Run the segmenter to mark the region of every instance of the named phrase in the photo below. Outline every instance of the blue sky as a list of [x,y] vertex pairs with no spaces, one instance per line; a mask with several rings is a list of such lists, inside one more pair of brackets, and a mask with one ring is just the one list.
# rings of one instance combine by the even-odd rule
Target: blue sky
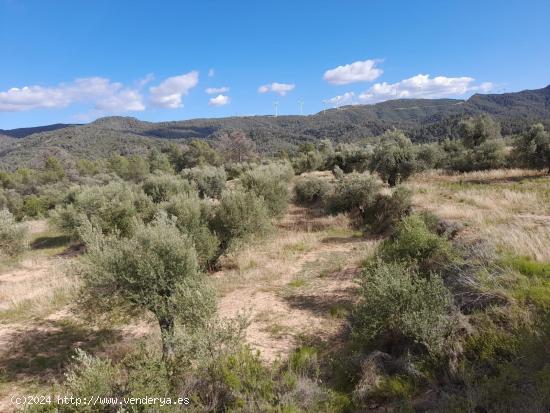
[[0,128],[5,129],[62,122],[86,122],[102,116],[117,114],[153,121],[255,114],[272,114],[277,100],[279,114],[300,114],[300,100],[305,114],[319,112],[323,107],[354,103],[370,103],[398,97],[467,97],[476,92],[501,92],[544,87],[550,83],[550,1],[475,0],[445,1],[285,1],[154,1],[0,0]]

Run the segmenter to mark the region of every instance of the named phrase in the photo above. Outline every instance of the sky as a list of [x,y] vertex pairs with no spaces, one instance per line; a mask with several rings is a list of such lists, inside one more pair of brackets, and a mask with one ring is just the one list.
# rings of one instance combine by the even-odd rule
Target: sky
[[367,104],[397,98],[466,98],[475,93],[498,93],[540,88],[550,84],[550,0],[507,0],[343,1],[303,0],[251,1],[207,0],[193,1],[99,0],[89,1],[67,0],[0,0],[0,130],[57,123],[86,123],[103,116],[122,115],[149,121],[269,114],[312,114],[329,107],[351,104]]

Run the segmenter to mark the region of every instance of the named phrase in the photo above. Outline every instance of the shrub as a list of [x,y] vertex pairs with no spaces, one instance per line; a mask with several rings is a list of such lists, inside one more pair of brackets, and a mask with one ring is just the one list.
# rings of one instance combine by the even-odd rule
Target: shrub
[[320,177],[301,177],[296,180],[294,190],[297,203],[308,205],[314,204],[326,199],[327,195],[331,190],[332,187],[328,180]]
[[394,186],[399,183],[405,180],[415,171],[416,165],[416,156],[415,149],[411,141],[400,131],[386,132],[381,138],[381,143],[375,147],[371,159],[370,170],[379,174],[383,181],[387,182],[390,186]]
[[392,233],[401,219],[409,214],[412,208],[412,193],[409,189],[400,186],[393,190],[391,195],[381,193],[377,194],[375,201],[371,206],[367,206],[363,211],[362,216],[363,221],[362,223],[366,230],[374,234],[385,234]]
[[118,233],[123,236],[130,236],[139,222],[152,220],[155,212],[155,208],[151,200],[141,190],[136,187],[118,182],[113,182],[105,186],[84,187],[80,192],[74,194],[74,198],[71,203],[65,206],[58,206],[51,214],[52,221],[60,228],[70,233],[77,238],[79,237],[79,229],[85,221],[90,221],[105,234]]
[[451,245],[445,238],[430,231],[421,216],[417,215],[412,215],[403,219],[397,226],[394,236],[390,239],[383,242],[380,247],[378,253],[381,258],[387,261],[397,261],[406,262],[417,267],[421,274],[428,275],[432,272],[436,272],[441,270],[450,264],[455,256]]
[[80,349],[77,349],[73,361],[69,366],[65,375],[65,380],[64,385],[72,396],[77,397],[89,397],[91,394],[99,397],[109,397],[116,396],[120,391],[121,371],[107,359],[102,359],[93,356]]
[[191,237],[194,243],[197,254],[199,265],[204,268],[209,266],[214,262],[217,257],[219,246],[219,241],[215,234],[212,233],[208,227],[209,213],[208,205],[204,201],[200,200],[196,194],[180,194],[173,197],[167,202],[162,205],[165,211],[171,216],[175,218],[175,223],[179,230]]
[[227,175],[223,167],[205,166],[201,166],[188,169],[183,169],[181,172],[182,176],[189,181],[195,183],[199,191],[200,196],[204,198],[219,198],[223,190],[224,190],[227,179]]
[[159,218],[149,225],[139,224],[133,237],[129,239],[103,235],[89,224],[83,231],[83,237],[87,247],[87,252],[81,260],[80,274],[83,281],[82,296],[89,299],[87,305],[93,305],[93,311],[109,311],[116,308],[138,311],[148,311],[154,315],[160,327],[164,360],[173,359],[176,321],[191,329],[209,317],[215,309],[214,296],[205,279],[198,271],[196,253],[191,238],[177,229],[174,224],[165,219]]
[[28,235],[28,229],[24,224],[20,224],[16,222],[12,214],[6,209],[0,209],[0,256],[5,255],[10,257],[14,257],[22,253],[27,249],[29,244]]
[[293,171],[291,167],[288,163],[271,163],[273,164],[262,165],[243,174],[241,178],[241,183],[245,189],[254,193],[258,196],[263,198],[269,211],[272,216],[278,216],[282,215],[288,206],[289,198],[289,193],[287,181],[293,176]]
[[327,156],[325,163],[325,168],[331,170],[338,167],[346,173],[357,172],[364,172],[368,166],[371,153],[370,148],[365,148],[352,144],[340,144],[336,149]]
[[338,181],[335,186],[334,192],[328,195],[327,204],[327,208],[330,213],[348,212],[359,208],[363,208],[372,205],[381,186],[378,180],[373,176],[367,173],[353,173],[344,176],[342,180]]
[[420,345],[431,354],[438,354],[443,352],[446,340],[452,328],[451,305],[451,296],[439,276],[434,275],[428,279],[421,277],[401,262],[388,263],[374,261],[367,264],[360,281],[360,301],[353,313],[353,336],[366,346],[381,346],[383,350],[393,353],[402,351],[411,344]]
[[297,175],[301,174],[305,172],[309,172],[321,169],[324,163],[323,155],[317,150],[313,150],[305,153],[300,153],[299,155],[292,159],[292,165]]
[[188,193],[196,191],[195,187],[188,181],[170,174],[154,174],[149,176],[148,176],[142,184],[143,191],[156,203],[167,201],[172,196],[181,193]]
[[525,132],[517,138],[514,143],[514,154],[521,165],[525,167],[547,169],[550,173],[550,133],[546,131],[543,125],[539,123],[532,126],[529,130]]
[[211,227],[220,239],[222,252],[238,243],[245,242],[256,236],[266,234],[271,227],[268,210],[263,199],[259,198],[256,194],[248,191],[238,190],[226,191],[222,194],[219,205],[216,206],[214,215],[211,221]]

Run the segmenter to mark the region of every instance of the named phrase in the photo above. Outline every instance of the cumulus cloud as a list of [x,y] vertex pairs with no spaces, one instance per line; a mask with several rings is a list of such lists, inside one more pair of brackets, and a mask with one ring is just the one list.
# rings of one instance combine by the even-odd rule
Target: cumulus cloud
[[373,81],[383,73],[382,69],[375,67],[381,61],[368,59],[370,60],[359,61],[349,64],[339,66],[333,69],[327,70],[324,74],[324,80],[332,84],[338,85],[342,85],[359,82]]
[[226,105],[230,103],[230,97],[226,95],[220,94],[215,97],[209,99],[209,105],[214,106],[222,106]]
[[470,77],[451,77],[439,76],[432,78],[428,75],[419,74],[410,78],[391,84],[385,82],[375,84],[368,90],[359,95],[359,99],[364,102],[373,103],[391,99],[412,98],[438,98],[461,95],[468,93],[479,92],[488,92],[494,86],[489,82],[483,83],[479,85],[474,84],[474,79]]
[[259,94],[260,93],[266,93],[271,92],[279,94],[280,96],[284,96],[295,88],[295,84],[289,84],[273,82],[273,83],[260,86],[258,89]]
[[163,108],[178,108],[183,107],[182,96],[187,95],[191,89],[197,85],[199,80],[199,75],[197,71],[191,71],[191,72],[177,76],[167,78],[157,86],[149,88],[150,94],[150,100],[153,105]]
[[0,111],[22,111],[41,108],[62,108],[74,103],[93,103],[96,110],[114,112],[141,111],[145,109],[141,94],[138,89],[131,89],[118,82],[111,82],[108,78],[96,77],[81,78],[69,83],[62,83],[54,87],[34,86],[16,87],[0,93]]
[[342,95],[340,95],[324,100],[324,102],[333,106],[334,107],[338,107],[344,105],[349,105],[354,103],[355,96],[355,92],[347,92]]
[[204,91],[208,94],[222,94],[227,92],[231,89],[229,87],[223,86],[225,87],[213,88],[208,88]]

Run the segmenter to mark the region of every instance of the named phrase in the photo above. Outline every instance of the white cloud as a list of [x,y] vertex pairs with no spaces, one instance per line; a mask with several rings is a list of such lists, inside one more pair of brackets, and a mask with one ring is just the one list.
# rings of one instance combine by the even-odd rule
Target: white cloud
[[347,105],[354,104],[355,93],[353,92],[347,92],[342,95],[339,95],[329,99],[324,100],[324,102],[329,104],[333,106],[334,107],[338,107],[343,105]]
[[214,106],[222,106],[226,105],[230,103],[230,97],[226,95],[220,94],[215,97],[211,98],[209,101],[209,105]]
[[136,82],[137,86],[140,88],[144,87],[147,84],[151,82],[155,79],[155,77],[153,73],[149,73],[144,77]]
[[391,84],[384,82],[375,84],[369,89],[359,95],[359,99],[364,102],[370,103],[374,103],[386,100],[406,98],[438,98],[462,95],[469,93],[480,92],[486,93],[491,90],[493,86],[491,82],[486,82],[479,85],[474,85],[474,79],[470,77],[451,77],[439,76],[432,78],[428,75],[419,74],[410,78]]
[[209,69],[208,73],[208,77],[213,77],[215,74],[215,69],[211,68],[212,69]]
[[383,72],[383,70],[376,67],[379,60],[370,60],[359,61],[349,64],[339,66],[333,69],[327,70],[324,74],[324,80],[332,84],[339,85],[343,85],[358,82],[372,81],[379,77]]
[[231,89],[229,87],[223,86],[225,87],[213,88],[208,88],[204,91],[208,94],[222,94],[227,92]]
[[197,71],[191,71],[191,72],[177,76],[166,78],[160,85],[149,88],[151,103],[156,106],[164,108],[178,108],[183,107],[182,96],[187,95],[191,89],[197,85],[199,80],[199,75]]
[[22,111],[40,108],[62,108],[74,103],[93,103],[96,110],[114,112],[143,111],[145,107],[139,90],[128,88],[117,82],[111,82],[108,78],[92,77],[90,78],[81,78],[69,83],[62,83],[54,87],[34,86],[26,86],[22,88],[13,88],[0,93],[0,111]]
[[289,84],[273,82],[273,83],[260,86],[258,89],[258,93],[266,93],[271,92],[279,94],[280,96],[284,96],[295,88],[295,84]]

